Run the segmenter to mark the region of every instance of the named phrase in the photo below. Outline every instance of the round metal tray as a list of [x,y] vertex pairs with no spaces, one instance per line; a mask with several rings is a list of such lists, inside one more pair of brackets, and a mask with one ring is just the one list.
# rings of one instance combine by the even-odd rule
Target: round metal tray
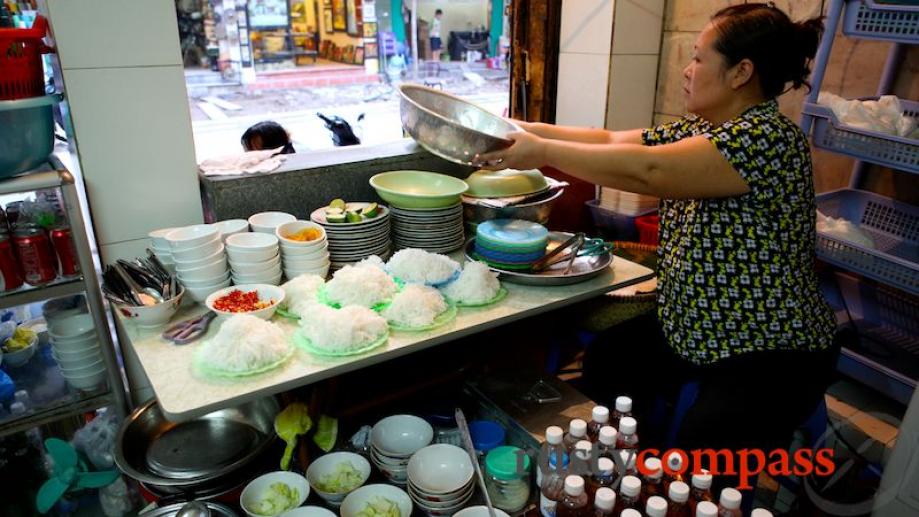
[[[567,261],[558,263],[539,273],[502,270],[489,265],[490,269],[498,273],[501,280],[508,282],[526,285],[549,286],[569,285],[586,281],[599,275],[612,265],[612,256],[608,253],[592,256],[584,256],[576,258],[568,274],[563,274],[567,266]],[[560,245],[574,235],[566,232],[549,232],[549,238],[548,251]],[[475,253],[475,238],[473,237],[466,244],[464,249],[466,258],[470,260],[479,260]]]

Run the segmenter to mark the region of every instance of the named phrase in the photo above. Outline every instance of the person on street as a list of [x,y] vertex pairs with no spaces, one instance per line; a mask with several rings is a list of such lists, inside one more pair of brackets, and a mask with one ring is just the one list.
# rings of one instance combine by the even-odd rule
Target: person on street
[[280,154],[292,154],[296,152],[291,141],[289,133],[278,123],[270,120],[260,122],[248,128],[241,137],[241,143],[244,150],[249,151],[265,150],[281,148]]
[[442,49],[441,27],[443,12],[441,9],[436,9],[434,19],[432,22],[430,32],[430,46],[432,53],[432,60],[439,63],[441,57]]

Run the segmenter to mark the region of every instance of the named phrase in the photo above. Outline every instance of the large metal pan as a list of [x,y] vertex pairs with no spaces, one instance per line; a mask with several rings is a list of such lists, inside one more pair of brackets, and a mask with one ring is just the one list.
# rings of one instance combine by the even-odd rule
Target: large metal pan
[[400,86],[401,101],[400,110],[403,129],[423,147],[430,152],[447,160],[471,166],[473,158],[478,154],[499,150],[509,147],[513,142],[506,137],[508,133],[522,131],[520,127],[472,103],[435,89],[413,84],[404,84]]

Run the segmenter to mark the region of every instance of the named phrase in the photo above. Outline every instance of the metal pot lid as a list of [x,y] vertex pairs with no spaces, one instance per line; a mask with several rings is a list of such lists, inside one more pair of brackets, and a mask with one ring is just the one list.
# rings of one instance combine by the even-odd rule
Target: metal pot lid
[[[186,503],[182,502],[158,508],[142,514],[141,517],[174,517]],[[229,507],[219,503],[204,501],[200,501],[207,506],[211,513],[211,517],[238,517],[238,514]]]
[[175,479],[192,479],[211,475],[245,458],[264,438],[259,431],[246,424],[231,420],[210,418],[205,418],[175,426],[156,438],[146,452],[146,463],[151,471],[166,478]]

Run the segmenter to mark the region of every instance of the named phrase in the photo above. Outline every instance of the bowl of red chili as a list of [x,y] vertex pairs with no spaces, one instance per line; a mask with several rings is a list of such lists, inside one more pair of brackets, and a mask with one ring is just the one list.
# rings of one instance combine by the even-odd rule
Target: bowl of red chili
[[211,294],[205,301],[206,306],[220,316],[231,316],[235,314],[246,314],[268,320],[273,316],[280,303],[284,300],[285,294],[283,289],[277,286],[265,284],[243,284],[222,289]]

